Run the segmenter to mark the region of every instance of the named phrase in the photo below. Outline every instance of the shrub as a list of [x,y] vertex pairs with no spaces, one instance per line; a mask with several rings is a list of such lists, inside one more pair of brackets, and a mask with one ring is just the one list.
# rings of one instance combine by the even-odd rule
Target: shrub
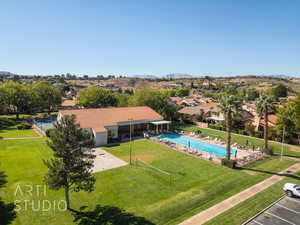
[[208,127],[212,129],[221,130],[225,129],[224,128],[224,126],[219,124],[209,124]]
[[227,158],[223,158],[221,161],[221,163],[224,167],[225,166],[229,168],[233,168],[232,169],[236,167],[236,161],[234,160],[228,160]]
[[51,136],[51,131],[52,133],[54,129],[52,128],[48,129],[45,131],[46,136],[49,137]]
[[247,132],[244,130],[240,129],[239,131],[238,129],[238,133],[242,135],[247,135]]
[[26,122],[24,122],[22,123],[17,126],[17,129],[22,130],[27,129],[31,129],[32,125]]
[[262,151],[264,153],[268,155],[273,155],[274,154],[274,150],[273,146],[269,146],[267,149],[263,148]]
[[254,137],[260,138],[260,136],[261,136],[259,131],[255,131],[254,133]]

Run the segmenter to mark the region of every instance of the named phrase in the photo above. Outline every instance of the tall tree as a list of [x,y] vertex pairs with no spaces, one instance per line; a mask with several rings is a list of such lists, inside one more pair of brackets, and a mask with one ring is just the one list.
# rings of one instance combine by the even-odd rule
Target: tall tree
[[70,209],[69,191],[73,191],[77,192],[81,190],[89,192],[93,191],[95,180],[94,176],[92,174],[93,160],[95,156],[92,149],[94,145],[94,140],[91,133],[80,128],[79,124],[76,124],[74,115],[68,115],[61,118],[55,125],[50,137],[50,140],[47,145],[53,150],[54,158],[44,162],[49,169],[45,177],[45,182],[49,187],[50,189],[57,190],[63,188],[65,192],[65,196],[67,208]]
[[48,112],[49,113],[57,108],[62,102],[62,96],[59,90],[53,87],[50,83],[46,82],[37,82],[37,83],[33,85],[33,91],[37,99],[38,104],[41,110],[42,110],[46,109]]
[[4,110],[5,110],[7,106],[6,104],[5,97],[6,93],[3,87],[1,85],[0,88],[0,113],[4,112]]
[[221,98],[219,108],[220,108],[220,112],[224,114],[225,115],[225,119],[227,132],[227,138],[226,143],[227,141],[226,147],[227,159],[230,160],[231,152],[231,138],[232,124],[232,120],[234,115],[238,114],[241,108],[240,100],[235,97],[237,96],[231,95],[226,95]]
[[18,119],[19,118],[19,114],[27,111],[28,110],[29,94],[26,88],[26,85],[24,85],[11,81],[7,81],[9,82],[6,82],[1,85],[2,95],[3,100],[8,109],[9,110],[16,114],[16,118]]
[[268,122],[268,115],[271,110],[274,110],[274,97],[271,95],[260,95],[256,102],[256,108],[257,112],[260,117],[264,116],[264,150],[267,151],[268,149],[268,129],[269,131]]
[[98,87],[92,86],[83,89],[79,91],[79,95],[78,99],[77,104],[84,107],[91,108],[105,107],[112,106],[117,106],[118,102],[118,100],[114,94],[110,91],[106,89]]
[[277,121],[276,128],[277,132],[281,137],[281,133],[284,128],[286,132],[285,138],[286,140],[290,139],[292,140],[289,141],[293,141],[292,139],[298,139],[298,143],[299,145],[300,137],[300,95],[297,96],[297,97],[288,101],[288,102],[278,109],[277,116]]
[[189,89],[187,88],[181,88],[176,91],[176,96],[182,97],[190,95],[189,94]]
[[178,109],[175,105],[171,104],[168,100],[168,96],[163,92],[158,91],[153,89],[141,89],[137,91],[136,91],[134,95],[130,100],[130,105],[137,106],[148,106],[159,113],[166,118],[172,118],[174,114]]
[[275,87],[268,90],[269,93],[275,97],[279,98],[282,97],[286,97],[288,94],[288,89],[285,85],[281,84],[280,84]]

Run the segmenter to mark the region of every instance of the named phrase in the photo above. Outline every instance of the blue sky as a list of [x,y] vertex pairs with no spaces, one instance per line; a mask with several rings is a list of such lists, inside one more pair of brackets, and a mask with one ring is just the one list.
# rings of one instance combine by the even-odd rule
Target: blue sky
[[170,73],[187,73],[195,75],[283,74],[294,75],[300,75],[300,1],[294,0],[220,0],[216,1],[212,0],[203,1],[199,0],[108,0],[104,1],[98,0],[54,0],[48,1],[18,0],[9,0],[0,2],[0,70],[9,71],[22,74],[58,74],[70,72],[76,74],[117,74],[121,75],[134,74],[149,74],[162,75]]

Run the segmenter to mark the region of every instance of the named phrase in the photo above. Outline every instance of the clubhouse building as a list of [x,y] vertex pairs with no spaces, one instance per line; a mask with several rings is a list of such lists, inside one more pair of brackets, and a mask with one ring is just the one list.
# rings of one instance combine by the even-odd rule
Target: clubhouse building
[[165,121],[162,116],[149,107],[145,106],[140,106],[136,107],[121,107],[107,108],[85,109],[64,110],[60,110],[58,114],[58,122],[60,118],[66,115],[76,115],[76,120],[80,125],[81,128],[88,129],[93,133],[96,145],[97,146],[101,146],[106,145],[113,142],[122,140],[130,137],[130,133],[134,136],[142,136],[146,132],[158,133],[169,130],[170,121]]

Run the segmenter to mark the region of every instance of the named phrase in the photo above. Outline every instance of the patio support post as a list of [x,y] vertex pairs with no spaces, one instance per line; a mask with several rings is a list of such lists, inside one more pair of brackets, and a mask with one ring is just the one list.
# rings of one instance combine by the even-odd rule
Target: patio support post
[[156,123],[156,132],[158,135],[158,125]]

